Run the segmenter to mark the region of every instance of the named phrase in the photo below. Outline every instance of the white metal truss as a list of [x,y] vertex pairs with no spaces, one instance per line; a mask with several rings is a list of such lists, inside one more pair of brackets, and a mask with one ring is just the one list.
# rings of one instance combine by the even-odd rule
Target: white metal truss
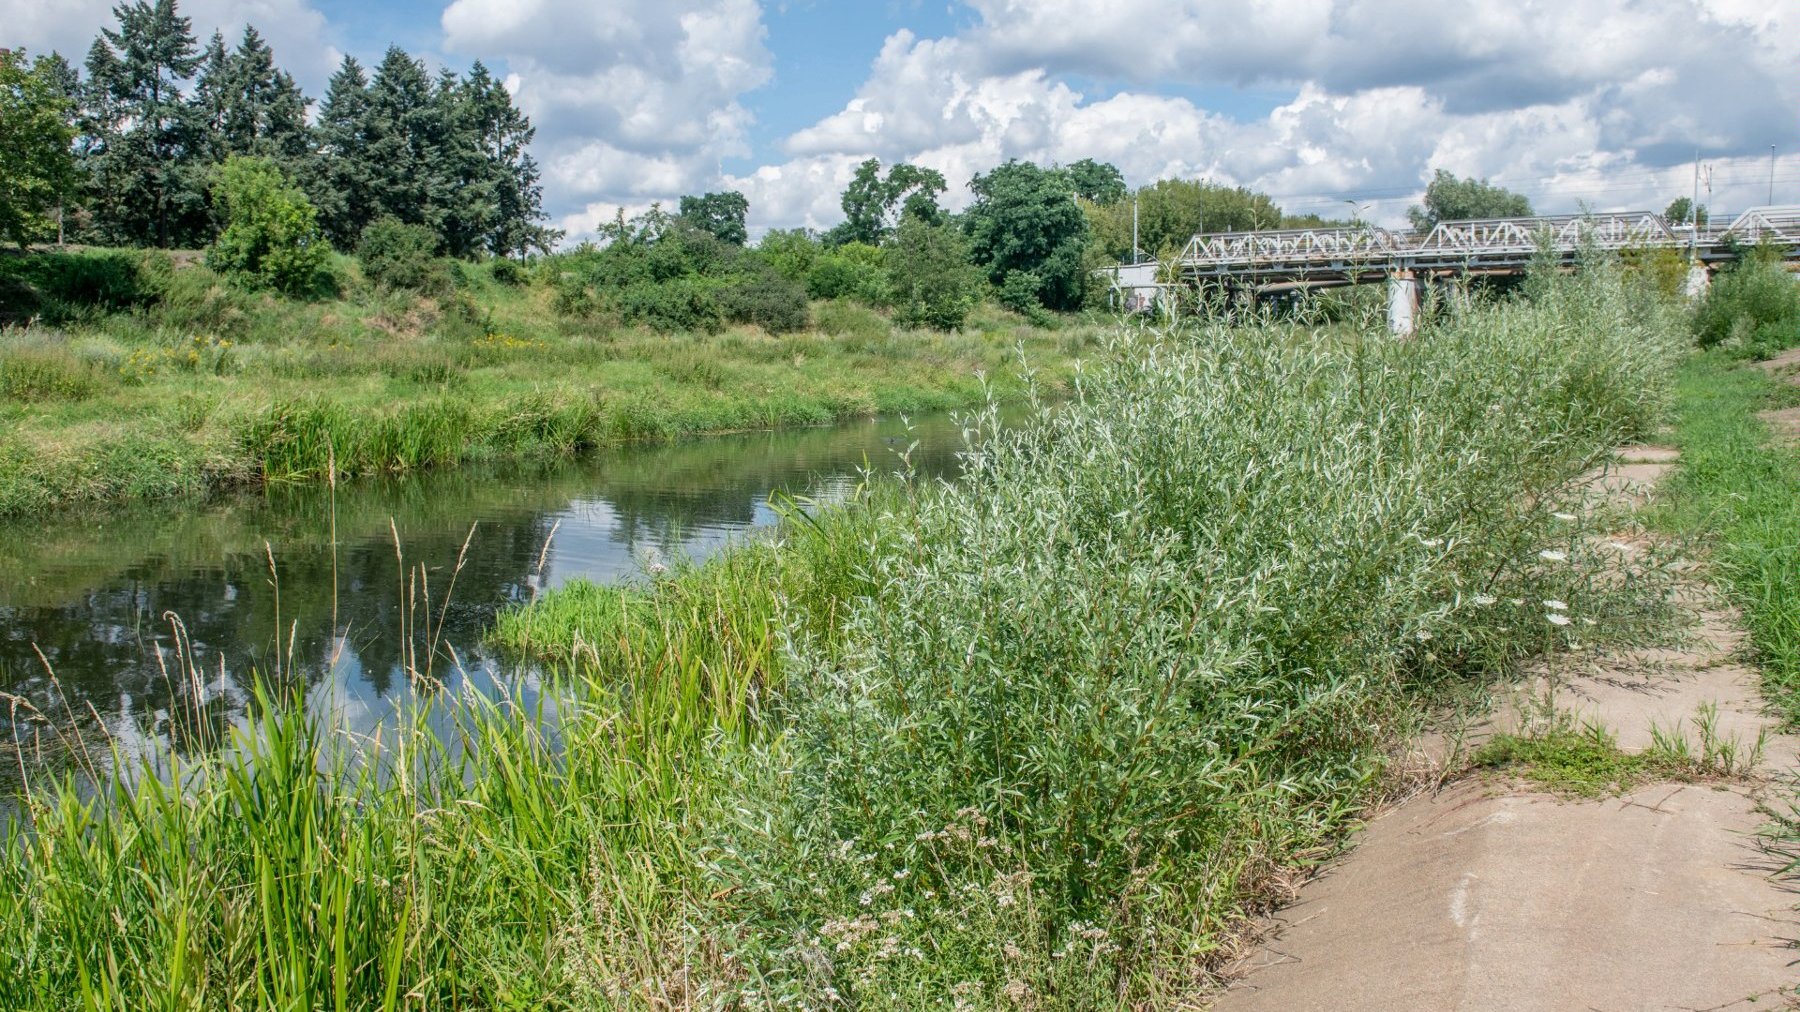
[[1584,247],[1611,250],[1642,248],[1692,248],[1705,260],[1729,255],[1732,246],[1776,242],[1800,256],[1800,206],[1771,206],[1747,210],[1724,229],[1693,234],[1690,228],[1674,228],[1660,214],[1633,212],[1440,222],[1425,234],[1367,226],[1335,229],[1298,229],[1197,235],[1185,246],[1177,265],[1190,278],[1240,279],[1250,284],[1354,282],[1406,270],[1442,271],[1464,269],[1505,270],[1522,268],[1542,247],[1567,260]]

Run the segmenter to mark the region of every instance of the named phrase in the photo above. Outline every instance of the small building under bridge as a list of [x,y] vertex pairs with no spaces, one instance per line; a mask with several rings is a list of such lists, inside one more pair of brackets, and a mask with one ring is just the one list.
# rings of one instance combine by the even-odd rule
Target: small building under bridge
[[[1720,228],[1674,225],[1650,211],[1441,222],[1425,233],[1364,226],[1202,234],[1194,237],[1174,260],[1164,265],[1163,277],[1176,276],[1184,286],[1212,288],[1252,300],[1272,293],[1378,283],[1388,286],[1388,324],[1395,333],[1411,333],[1418,310],[1420,283],[1458,278],[1521,275],[1542,250],[1569,264],[1584,250],[1674,249],[1688,254],[1700,284],[1709,270],[1736,259],[1745,247],[1774,246],[1792,264],[1800,265],[1800,204],[1750,208]],[[1106,269],[1120,301],[1128,308],[1147,291],[1145,263]],[[1166,286],[1157,285],[1155,294],[1161,304]],[[1156,270],[1146,275],[1155,286]]]

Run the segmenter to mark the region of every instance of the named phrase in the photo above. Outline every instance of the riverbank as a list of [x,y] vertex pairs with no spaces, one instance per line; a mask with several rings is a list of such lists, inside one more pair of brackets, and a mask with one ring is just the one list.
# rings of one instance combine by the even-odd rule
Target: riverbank
[[1050,331],[993,308],[981,310],[957,333],[897,329],[882,313],[851,303],[816,303],[808,329],[779,336],[740,326],[713,333],[660,333],[567,315],[549,286],[502,283],[473,267],[453,297],[435,298],[371,291],[338,301],[300,302],[234,291],[200,265],[176,267],[156,303],[0,332],[0,518],[75,504],[183,496],[246,483],[323,479],[334,465],[340,477],[508,459],[567,456],[600,446],[696,433],[822,424],[846,418],[967,407],[986,398],[985,375],[1000,398],[1016,397],[1021,353],[1050,390],[1064,386],[1075,362],[1097,348],[1099,326],[1071,321]]
[[813,517],[791,516],[780,541],[675,572],[645,591],[553,591],[497,634],[558,665],[553,696],[494,700],[431,691],[431,672],[416,672],[431,719],[383,735],[376,761],[352,760],[334,734],[275,704],[243,747],[190,772],[190,801],[142,788],[94,808],[47,788],[37,795],[34,836],[12,840],[0,887],[0,999],[31,1009],[80,992],[119,1002],[299,1005],[438,1006],[914,1008],[954,1000],[974,1009],[1168,1006],[1205,995],[1246,915],[1274,899],[1290,868],[1329,849],[1390,783],[1397,754],[1435,700],[1596,636],[1658,604],[1613,575],[1617,555],[1587,550],[1594,528],[1563,505],[1612,446],[1657,427],[1680,337],[1659,312],[1602,265],[1539,290],[1540,303],[1496,306],[1444,321],[1408,343],[1280,326],[1130,334],[1074,400],[1030,426],[985,428],[958,484],[879,491]]

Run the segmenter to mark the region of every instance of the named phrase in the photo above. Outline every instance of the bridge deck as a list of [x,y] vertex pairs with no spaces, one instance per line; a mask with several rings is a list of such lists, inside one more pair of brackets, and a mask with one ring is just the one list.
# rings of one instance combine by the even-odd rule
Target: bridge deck
[[1646,248],[1693,248],[1700,260],[1714,261],[1734,256],[1737,247],[1767,243],[1785,248],[1787,257],[1800,257],[1800,206],[1766,206],[1747,210],[1725,227],[1699,229],[1669,223],[1663,216],[1648,212],[1634,212],[1441,222],[1425,234],[1370,226],[1338,229],[1302,229],[1196,235],[1176,261],[1181,273],[1189,279],[1236,279],[1252,284],[1365,281],[1407,272],[1521,270],[1546,242],[1557,256],[1568,260],[1586,245],[1606,250]]

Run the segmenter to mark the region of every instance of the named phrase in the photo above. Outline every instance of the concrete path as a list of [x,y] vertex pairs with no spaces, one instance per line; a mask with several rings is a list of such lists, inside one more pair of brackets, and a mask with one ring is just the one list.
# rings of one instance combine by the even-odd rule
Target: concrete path
[[[1491,782],[1469,781],[1415,799],[1371,821],[1354,850],[1301,890],[1298,901],[1275,918],[1268,941],[1235,968],[1240,975],[1213,1007],[1222,1012],[1265,1010],[1600,1010],[1800,1008],[1788,990],[1800,984],[1798,896],[1757,844],[1759,781],[1722,785],[1652,784],[1619,799],[1566,801]],[[1696,597],[1702,625],[1681,649],[1641,650],[1606,658],[1555,677],[1555,706],[1604,724],[1627,750],[1648,746],[1652,726],[1668,730],[1682,722],[1691,742],[1698,705],[1717,704],[1719,732],[1749,746],[1773,724],[1762,712],[1754,673],[1736,660],[1743,636],[1730,610]],[[1637,503],[1674,458],[1671,451],[1633,447],[1597,484],[1619,500]],[[1760,775],[1792,770],[1800,742],[1771,734]]]

